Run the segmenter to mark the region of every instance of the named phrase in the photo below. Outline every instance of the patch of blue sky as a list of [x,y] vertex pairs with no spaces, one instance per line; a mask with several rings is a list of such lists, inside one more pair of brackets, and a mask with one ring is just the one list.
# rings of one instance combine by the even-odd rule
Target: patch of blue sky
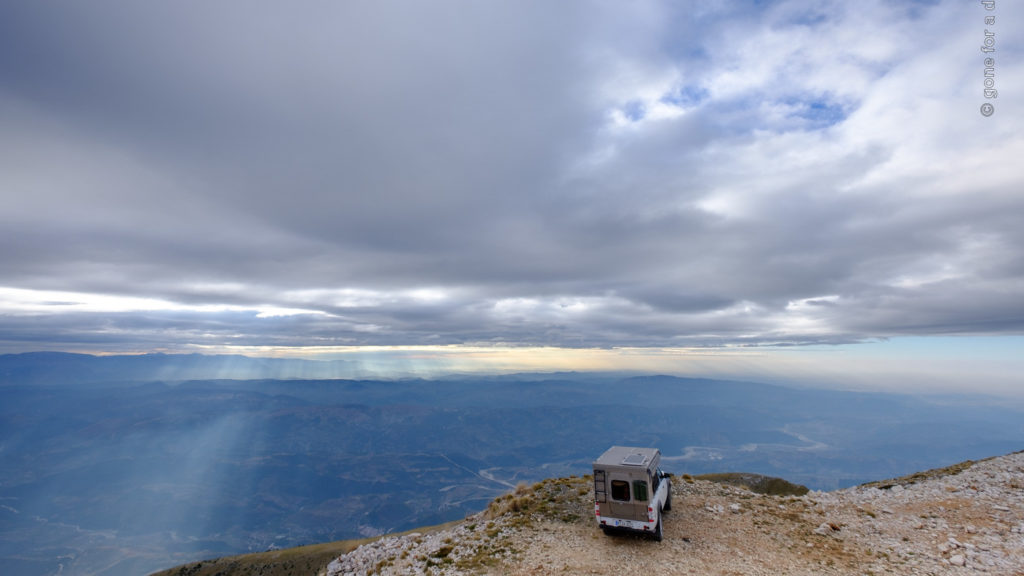
[[825,128],[840,123],[847,118],[849,111],[847,107],[837,102],[819,98],[810,100],[793,99],[784,103],[794,108],[789,117],[798,118],[804,121],[809,128]]
[[643,101],[637,100],[631,100],[621,107],[621,111],[628,120],[632,122],[637,122],[643,119],[647,112],[647,108]]
[[853,109],[850,104],[822,96],[812,97],[801,97],[793,96],[780,98],[758,92],[746,94],[742,97],[721,100],[709,99],[704,108],[705,119],[716,126],[721,134],[737,136],[759,131],[780,132],[815,130],[822,130],[841,123],[849,116]]
[[852,345],[848,349],[850,354],[862,354],[866,356],[887,356],[918,359],[927,358],[948,358],[967,357],[995,361],[1014,359],[1016,363],[1024,364],[1024,336],[1018,335],[994,336],[910,336],[879,340]]
[[686,108],[696,106],[708,98],[709,94],[707,90],[699,86],[693,85],[685,85],[673,91],[662,96],[659,100],[664,103]]
[[786,20],[783,24],[789,26],[795,26],[814,27],[824,23],[828,20],[828,15],[823,12],[807,11]]
[[748,0],[748,2],[738,2],[733,5],[733,9],[737,11],[747,11],[754,10],[759,12],[767,9],[774,5],[779,4],[779,0]]
[[899,4],[906,12],[907,16],[912,20],[917,20],[922,18],[928,10],[940,4],[940,0],[906,0]]

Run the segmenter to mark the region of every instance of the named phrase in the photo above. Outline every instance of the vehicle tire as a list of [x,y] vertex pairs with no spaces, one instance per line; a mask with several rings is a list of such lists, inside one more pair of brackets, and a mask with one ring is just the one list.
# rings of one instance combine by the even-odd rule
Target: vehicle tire
[[663,530],[661,512],[659,511],[658,519],[656,527],[653,536],[655,541],[659,542],[663,541]]
[[668,490],[666,501],[663,508],[663,511],[667,512],[671,510],[672,499],[672,495],[671,484]]

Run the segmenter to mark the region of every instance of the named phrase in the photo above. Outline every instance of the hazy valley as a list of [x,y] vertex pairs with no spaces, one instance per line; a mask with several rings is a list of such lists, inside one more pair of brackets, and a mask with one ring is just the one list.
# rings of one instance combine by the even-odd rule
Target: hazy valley
[[117,358],[14,355],[0,358],[0,558],[8,575],[142,573],[201,558],[379,534],[460,518],[477,511],[518,483],[588,472],[590,461],[610,444],[659,446],[669,472],[696,474],[739,470],[783,477],[816,489],[828,490],[1020,449],[1024,442],[1022,410],[987,398],[903,396],[802,389],[738,382],[599,374],[560,374],[389,381],[272,379],[245,380],[203,379],[201,367],[186,374],[193,380],[172,380],[159,375],[183,373],[160,367],[196,357],[124,357],[131,378],[117,378]]

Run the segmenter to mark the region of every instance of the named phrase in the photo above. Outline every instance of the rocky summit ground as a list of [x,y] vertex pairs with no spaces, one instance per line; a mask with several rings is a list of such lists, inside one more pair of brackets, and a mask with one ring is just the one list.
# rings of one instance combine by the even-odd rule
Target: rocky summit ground
[[1024,453],[1018,453],[833,492],[811,492],[803,496],[772,496],[684,476],[673,478],[673,508],[664,518],[664,541],[657,542],[636,536],[604,535],[593,519],[593,495],[590,477],[548,480],[497,499],[487,510],[443,531],[384,538],[360,547],[330,563],[321,576],[368,574],[620,575],[625,574],[666,575],[686,574],[721,575],[958,575],[977,573],[1024,576]]

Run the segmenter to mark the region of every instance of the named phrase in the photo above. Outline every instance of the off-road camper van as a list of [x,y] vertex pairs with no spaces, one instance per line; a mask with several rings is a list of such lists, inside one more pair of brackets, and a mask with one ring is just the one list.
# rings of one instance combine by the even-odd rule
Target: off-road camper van
[[662,513],[671,509],[671,483],[668,475],[659,469],[661,455],[659,449],[612,446],[593,463],[595,498],[595,513],[598,524],[605,532],[614,529],[626,529],[649,533],[658,541],[662,541]]

